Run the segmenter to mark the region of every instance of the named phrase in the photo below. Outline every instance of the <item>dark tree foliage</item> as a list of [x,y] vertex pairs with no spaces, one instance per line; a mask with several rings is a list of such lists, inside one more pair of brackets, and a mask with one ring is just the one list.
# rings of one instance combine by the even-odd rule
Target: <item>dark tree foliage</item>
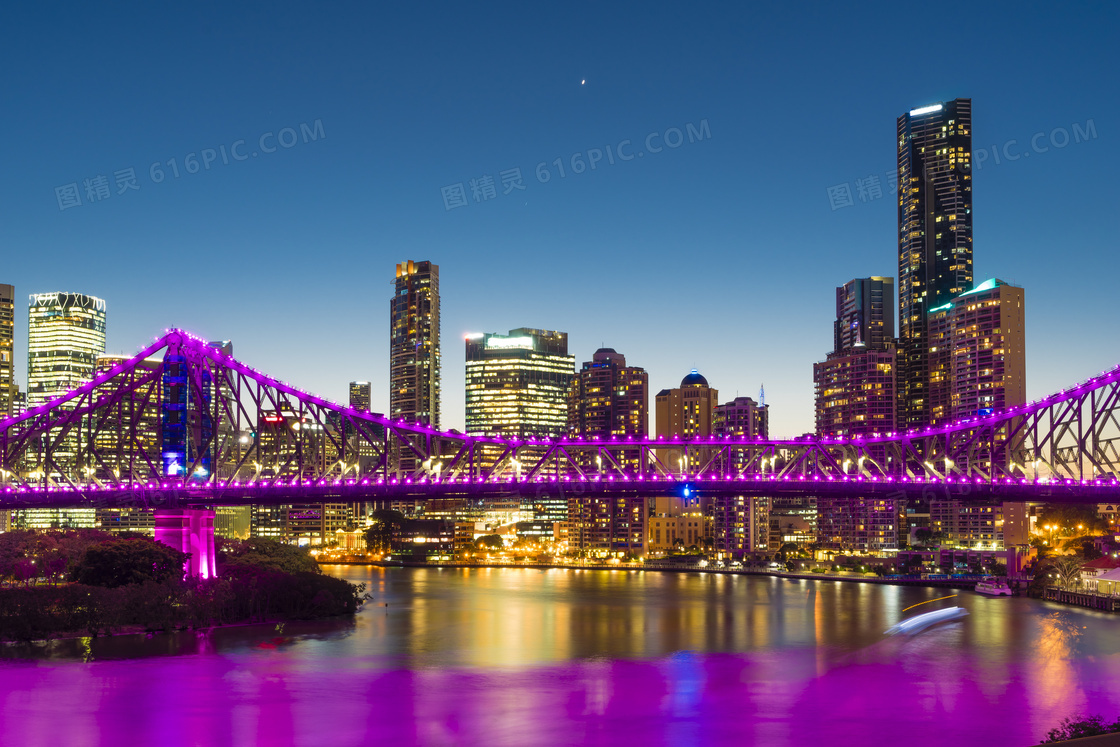
[[1104,555],[1091,540],[1085,539],[1081,544],[1082,555],[1086,561],[1096,560],[1100,558]]
[[190,555],[150,539],[117,539],[90,546],[75,567],[71,575],[74,580],[81,584],[114,588],[131,584],[141,584],[147,581],[163,583],[180,579],[183,575],[185,563]]
[[[16,566],[32,568],[13,588],[0,588],[0,640],[29,641],[64,635],[97,635],[125,630],[165,631],[241,622],[304,619],[353,614],[367,597],[363,586],[322,574],[306,550],[270,540],[222,543],[220,577],[204,580],[183,578],[183,565],[187,555],[149,539],[122,539],[105,534],[100,537],[63,535],[62,551],[56,535],[42,541],[37,533],[12,532],[0,536],[0,567],[8,569],[6,578],[22,578]],[[38,570],[49,553],[59,552],[59,558],[69,558],[80,550],[82,559],[70,568],[77,583],[54,585],[41,583],[48,575]]]
[[[1108,530],[1108,524],[1105,519],[1097,515],[1096,504],[1049,504],[1038,515],[1038,526],[1055,525],[1063,528],[1068,532],[1102,532]],[[1078,524],[1082,527],[1079,531]]]
[[481,549],[501,549],[504,545],[503,541],[500,535],[496,534],[490,534],[478,537],[475,541],[476,548]]
[[1114,722],[1105,722],[1102,716],[1098,715],[1093,716],[1063,719],[1060,726],[1049,731],[1042,743],[1053,743],[1076,739],[1084,737],[1120,732],[1120,717]]
[[0,534],[0,584],[15,585],[28,585],[39,580],[52,584],[64,581],[70,577],[74,567],[90,546],[117,538],[112,535],[98,530],[83,529],[79,530],[39,532],[31,530],[17,530]]
[[269,569],[284,573],[294,573],[303,572],[316,574],[321,573],[318,565],[307,549],[266,538],[253,538],[245,541],[227,540],[223,542],[218,553],[219,573],[225,568],[247,565]]
[[384,553],[390,551],[392,541],[397,532],[404,526],[405,518],[402,512],[384,509],[375,511],[371,517],[372,522],[365,534],[367,551]]

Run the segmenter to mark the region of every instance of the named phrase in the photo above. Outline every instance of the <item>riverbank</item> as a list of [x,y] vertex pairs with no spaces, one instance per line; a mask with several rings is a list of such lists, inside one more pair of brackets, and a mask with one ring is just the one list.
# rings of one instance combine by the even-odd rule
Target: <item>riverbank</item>
[[[451,561],[434,563],[414,561],[355,561],[322,561],[320,565],[353,565],[360,566],[418,568],[521,568],[547,570],[552,569],[610,571],[624,571],[765,576],[795,580],[836,581],[885,585],[961,589],[972,590],[981,577],[932,579],[883,577],[872,574],[864,575],[831,573],[827,574],[781,571],[759,568],[719,568],[679,565],[619,564],[615,565],[543,563],[530,562],[518,563],[472,563]],[[1025,590],[1025,585],[1019,584],[1022,588],[1016,588],[1017,593]]]

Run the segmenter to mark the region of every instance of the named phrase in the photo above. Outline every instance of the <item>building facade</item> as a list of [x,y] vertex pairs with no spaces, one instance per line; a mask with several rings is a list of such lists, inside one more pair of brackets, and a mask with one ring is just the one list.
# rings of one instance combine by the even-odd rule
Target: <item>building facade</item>
[[16,385],[14,375],[14,325],[15,293],[14,286],[7,284],[0,284],[0,419],[15,415]]
[[34,408],[93,379],[98,356],[105,353],[106,305],[104,300],[89,295],[74,293],[45,293],[31,295],[29,313],[27,407]]
[[897,356],[894,337],[894,287],[892,278],[872,277],[854,279],[836,289],[836,318],[834,322],[834,349],[823,362],[814,363],[816,434],[823,437],[847,437],[892,432],[897,427]]
[[601,348],[594,353],[591,361],[585,362],[573,379],[569,403],[569,433],[578,438],[625,436],[645,437],[648,433],[648,374],[643,368],[627,366],[625,356],[610,348]]
[[[655,412],[656,434],[658,438],[671,439],[678,436],[685,439],[693,437],[709,437],[713,434],[714,416],[718,401],[718,390],[710,387],[705,377],[694,369],[683,378],[678,388],[661,390],[655,397]],[[689,467],[687,463],[688,456],[683,449],[656,449],[657,456],[667,470],[687,472]],[[694,450],[692,459],[706,461],[708,455]]]
[[897,119],[899,284],[899,385],[900,429],[926,426],[930,424],[928,311],[973,288],[973,232],[971,162],[972,121],[971,99],[960,98],[911,110]]
[[857,350],[845,354],[829,356],[825,361],[814,364],[814,379],[816,434],[822,437],[847,437],[894,432],[897,426],[896,415],[896,352],[892,350]]
[[574,373],[575,358],[567,353],[567,333],[526,328],[510,330],[509,335],[489,334],[472,335],[466,339],[466,433],[474,435],[502,435],[522,438],[537,437],[559,437],[568,430],[568,399]]
[[371,400],[372,390],[371,383],[367,381],[353,381],[349,383],[348,391],[349,395],[348,401],[350,407],[361,412],[371,412]]
[[834,323],[834,355],[854,350],[884,350],[893,348],[895,340],[894,278],[873,276],[866,278],[857,278],[836,289],[836,319]]
[[395,292],[390,305],[390,417],[429,425],[438,430],[440,423],[440,389],[441,375],[439,267],[429,261],[409,261],[396,265]]
[[968,417],[979,417],[1026,402],[1025,375],[1025,322],[1024,289],[992,278],[942,306],[931,309],[929,324],[930,406],[931,424],[950,422]]

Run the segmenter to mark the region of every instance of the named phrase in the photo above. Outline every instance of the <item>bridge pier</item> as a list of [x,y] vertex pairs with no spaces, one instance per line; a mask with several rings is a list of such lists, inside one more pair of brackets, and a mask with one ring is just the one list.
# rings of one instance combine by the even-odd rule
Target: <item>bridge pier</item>
[[184,567],[185,575],[192,578],[212,578],[216,576],[216,561],[214,541],[214,511],[205,509],[156,509],[155,514],[155,540],[190,555]]

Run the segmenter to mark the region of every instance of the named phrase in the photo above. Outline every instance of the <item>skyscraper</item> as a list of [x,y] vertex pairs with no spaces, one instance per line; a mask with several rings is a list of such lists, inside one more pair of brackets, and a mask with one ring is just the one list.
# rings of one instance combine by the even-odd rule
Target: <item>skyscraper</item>
[[[713,432],[714,414],[718,401],[718,390],[709,387],[707,379],[694,369],[683,378],[678,388],[660,390],[655,397],[655,413],[656,435],[668,439],[679,436],[684,438],[711,436]],[[689,467],[685,449],[656,449],[657,455],[667,469],[687,472]],[[707,450],[693,450],[692,458],[702,463],[707,462],[708,454]],[[692,467],[702,466],[693,463]]]
[[610,348],[601,348],[594,353],[591,361],[585,362],[573,380],[569,402],[569,433],[580,438],[622,436],[645,437],[648,432],[648,374],[643,368],[627,366],[625,356]]
[[895,334],[894,315],[894,278],[873,276],[866,278],[857,278],[836,289],[836,319],[834,323],[834,353],[838,354],[859,347],[864,349],[883,350],[893,347]]
[[0,284],[0,419],[14,415],[14,403],[16,392],[14,376],[14,286],[7,284]]
[[366,382],[353,381],[349,383],[349,406],[352,408],[361,412],[369,412],[371,407],[371,382]]
[[816,435],[830,437],[847,437],[891,432],[897,429],[897,360],[894,336],[894,284],[891,278],[873,276],[866,278],[857,278],[836,289],[836,318],[834,322],[834,348],[825,361],[814,364]]
[[[584,363],[573,379],[569,400],[569,433],[576,438],[646,437],[648,431],[648,373],[642,368],[628,367],[624,356],[609,348],[602,348],[593,353],[592,360]],[[645,501],[642,497],[622,496],[593,496],[573,494],[568,497],[567,532],[570,550],[595,554],[628,553],[641,556],[645,549]],[[614,452],[620,466],[635,471],[640,467],[641,449]],[[596,466],[590,453],[579,455],[585,467]]]
[[106,305],[104,300],[89,295],[74,293],[43,293],[30,296],[28,347],[28,377],[27,404],[30,409],[76,388],[92,379],[98,356],[105,352]]
[[930,423],[928,311],[973,288],[971,147],[972,127],[971,99],[957,99],[914,109],[897,119],[899,282],[899,425],[903,428],[921,427]]
[[567,333],[526,328],[510,330],[509,335],[483,334],[469,336],[466,340],[466,431],[470,434],[498,434],[521,437],[559,437],[567,431],[569,391],[574,373],[574,357],[567,353]]
[[941,307],[931,309],[929,325],[931,382],[930,387],[931,423],[938,424],[969,417],[977,417],[1025,403],[1025,330],[1024,289],[992,278]]
[[439,267],[429,261],[409,261],[396,265],[395,293],[391,301],[390,332],[390,417],[430,425],[438,430],[440,421],[440,318]]

